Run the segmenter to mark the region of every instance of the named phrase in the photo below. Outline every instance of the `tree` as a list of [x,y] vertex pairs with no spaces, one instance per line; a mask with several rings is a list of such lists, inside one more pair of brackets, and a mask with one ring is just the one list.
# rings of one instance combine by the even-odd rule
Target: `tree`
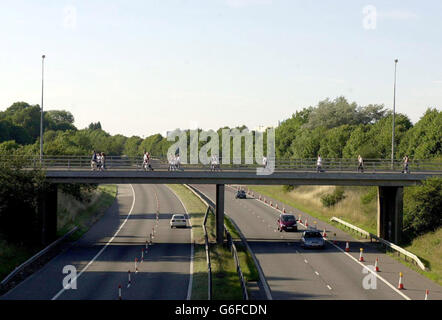
[[403,138],[398,148],[400,155],[408,154],[411,157],[419,159],[425,159],[442,155],[442,113],[436,109],[430,109],[430,107],[412,129],[407,131]]
[[404,196],[404,228],[410,236],[416,236],[429,231],[434,231],[442,225],[442,178],[435,177],[423,181],[422,186],[412,187],[407,187]]
[[89,130],[102,130],[102,127],[100,122],[99,121],[96,123],[90,123],[88,127]]
[[76,127],[72,124],[74,123],[74,119],[73,115],[69,112],[64,110],[49,110],[51,111],[44,112],[45,122],[46,122],[45,126],[45,130],[60,130],[64,131],[69,130],[76,130]]

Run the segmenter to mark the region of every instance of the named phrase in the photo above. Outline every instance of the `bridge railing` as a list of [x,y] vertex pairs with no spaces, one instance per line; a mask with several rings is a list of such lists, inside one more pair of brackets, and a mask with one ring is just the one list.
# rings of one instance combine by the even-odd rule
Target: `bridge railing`
[[[11,163],[15,163],[25,168],[43,168],[49,170],[91,170],[91,156],[43,156],[41,160],[38,156],[0,156],[0,165],[7,162]],[[306,159],[270,159],[269,161],[275,164],[275,171],[317,171],[317,158],[308,158]],[[105,169],[110,170],[143,170],[143,159],[140,157],[118,156],[106,156],[105,161]],[[364,171],[369,173],[382,172],[401,172],[403,169],[403,164],[401,160],[395,160],[392,164],[390,159],[365,159],[363,167]],[[330,158],[322,160],[321,171],[346,172],[356,172],[358,169],[358,163],[357,159],[349,159]],[[249,171],[264,167],[259,163],[255,163],[250,159],[228,159],[233,161],[224,165],[221,157],[219,160],[220,166],[215,171],[221,170],[234,171]],[[410,171],[419,172],[442,172],[442,161],[423,159],[411,159],[408,166]],[[173,170],[211,170],[211,164],[187,164],[181,163],[178,168],[172,165]],[[167,170],[171,167],[171,165],[165,157],[154,157],[150,163],[154,169]]]

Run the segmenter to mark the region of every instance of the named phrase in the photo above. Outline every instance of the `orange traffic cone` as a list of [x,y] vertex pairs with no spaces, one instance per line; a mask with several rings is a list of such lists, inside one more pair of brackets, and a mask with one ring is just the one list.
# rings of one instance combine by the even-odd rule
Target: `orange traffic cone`
[[301,220],[302,216],[300,215],[299,214],[299,219],[298,219],[301,224],[302,222],[302,218]]
[[326,230],[324,227],[323,236],[324,238],[327,237]]
[[398,288],[399,290],[403,290],[404,289],[403,280],[403,274],[401,271],[399,274],[399,281]]
[[425,295],[425,300],[428,300],[429,292],[429,291],[427,288]]
[[378,258],[376,258],[375,263],[375,271],[378,272],[379,272],[378,262]]
[[284,212],[282,213],[286,213],[286,211],[284,207],[283,207],[282,211]]
[[138,273],[138,266],[137,268],[138,262],[138,258],[135,258],[135,273]]
[[363,253],[363,248],[360,248],[360,255],[359,260],[360,262],[364,262]]
[[270,206],[273,206],[272,201],[270,201]]
[[275,208],[278,209],[278,204],[277,205],[276,203]]
[[348,240],[346,243],[346,246],[345,251],[348,252],[350,251],[349,244]]
[[305,222],[305,226],[308,227],[308,220],[306,218]]

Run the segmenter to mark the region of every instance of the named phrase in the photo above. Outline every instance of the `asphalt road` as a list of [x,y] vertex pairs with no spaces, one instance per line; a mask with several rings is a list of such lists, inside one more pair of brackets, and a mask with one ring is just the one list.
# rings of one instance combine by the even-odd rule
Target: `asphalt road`
[[[169,223],[172,213],[186,213],[179,200],[170,189],[163,185],[119,185],[117,200],[105,214],[82,238],[12,290],[5,294],[1,299],[12,299],[109,300],[118,299],[118,285],[122,286],[122,300],[137,299],[145,300],[164,299],[187,299],[189,294],[191,253],[191,228],[171,229]],[[63,268],[68,265],[76,266],[77,273],[77,289],[63,290],[63,280],[68,274],[63,274]],[[155,234],[152,242],[144,256],[145,261],[141,262],[142,251],[151,233]],[[128,288],[128,270],[131,270],[131,283]],[[135,257],[139,260],[135,274]],[[156,212],[160,213],[157,220]]]
[[[438,285],[385,254],[381,253],[368,243],[360,242],[344,232],[330,225],[317,221],[317,228],[322,231],[326,229],[327,235],[332,243],[328,243],[324,250],[303,249],[300,245],[301,231],[306,228],[299,225],[299,232],[277,232],[277,219],[279,215],[278,211],[256,199],[235,199],[235,189],[225,186],[225,212],[232,217],[241,230],[260,264],[269,285],[273,299],[342,299],[383,300],[424,299],[426,289],[430,290],[429,299],[442,299],[442,287]],[[208,185],[194,185],[213,201],[215,197],[215,187]],[[364,273],[365,266],[373,265],[378,257],[380,272],[375,275],[371,273]],[[311,227],[315,219],[295,209],[285,206],[289,213],[301,214],[304,224],[306,217]],[[397,290],[399,279],[399,271],[404,273],[403,281],[405,290]],[[364,256],[365,262],[358,262],[360,247],[364,248]],[[343,251],[348,240],[351,251],[347,253]],[[375,289],[365,289],[363,283],[365,278],[366,288],[370,288],[375,285]],[[283,204],[279,203],[280,209]],[[335,246],[333,240],[337,241]]]

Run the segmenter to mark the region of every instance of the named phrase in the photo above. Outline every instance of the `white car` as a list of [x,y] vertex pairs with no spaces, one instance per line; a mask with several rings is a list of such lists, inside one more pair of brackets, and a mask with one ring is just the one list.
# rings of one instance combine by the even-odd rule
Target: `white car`
[[171,219],[170,222],[170,226],[171,228],[176,227],[187,227],[187,221],[185,216],[181,214],[174,214]]

